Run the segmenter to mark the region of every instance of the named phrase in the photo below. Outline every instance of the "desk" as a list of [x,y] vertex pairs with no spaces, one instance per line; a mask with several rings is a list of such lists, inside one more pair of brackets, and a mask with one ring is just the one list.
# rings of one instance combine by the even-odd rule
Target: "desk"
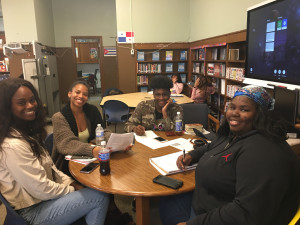
[[[188,171],[181,173],[171,175],[171,177],[182,180],[184,184],[180,189],[174,190],[152,182],[152,179],[160,173],[149,163],[149,158],[160,156],[178,151],[179,150],[169,146],[154,150],[147,147],[137,142],[129,153],[116,152],[111,155],[110,168],[111,166],[111,174],[106,176],[100,176],[99,169],[94,170],[91,174],[84,174],[79,172],[84,165],[71,161],[69,163],[69,170],[74,178],[86,186],[108,193],[131,196],[136,196],[136,219],[137,225],[150,225],[150,210],[149,201],[150,197],[159,196],[173,195],[191,191],[195,188],[194,177],[194,171]],[[171,137],[166,137],[165,132],[155,132],[160,136],[167,139],[174,139],[179,137],[177,136]],[[190,138],[190,135],[184,135],[183,138]]]
[[[117,95],[112,95],[103,97],[101,101],[100,106],[103,106],[106,101],[111,100],[117,100],[121,101],[125,103],[131,108],[136,108],[137,105],[142,101],[153,99],[153,94],[149,94],[145,92],[136,92],[134,93],[123,94]],[[190,103],[194,101],[190,98],[184,95],[181,97],[170,97],[175,100],[177,104],[179,104]]]

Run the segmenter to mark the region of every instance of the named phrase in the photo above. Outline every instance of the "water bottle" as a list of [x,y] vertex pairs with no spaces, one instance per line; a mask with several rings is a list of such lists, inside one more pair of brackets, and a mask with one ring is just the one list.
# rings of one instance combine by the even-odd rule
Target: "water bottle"
[[102,175],[106,175],[110,174],[110,153],[109,149],[106,148],[106,143],[105,141],[101,141],[101,149],[98,154],[98,159],[100,163],[100,174]]
[[96,130],[95,131],[96,141],[96,145],[99,146],[101,145],[101,141],[104,141],[104,130],[101,125],[102,124],[97,124]]
[[177,114],[175,120],[175,131],[176,135],[180,136],[181,134],[182,136],[182,117],[180,113],[181,112],[177,112]]

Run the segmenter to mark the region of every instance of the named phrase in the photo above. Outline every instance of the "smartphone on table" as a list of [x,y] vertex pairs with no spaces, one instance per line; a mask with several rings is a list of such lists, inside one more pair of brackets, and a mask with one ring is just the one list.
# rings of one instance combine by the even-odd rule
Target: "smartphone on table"
[[154,139],[161,142],[166,142],[167,140],[163,138],[158,136],[159,137],[155,137]]
[[93,162],[91,163],[90,163],[84,167],[79,171],[82,173],[90,173],[96,169],[99,165],[99,163]]

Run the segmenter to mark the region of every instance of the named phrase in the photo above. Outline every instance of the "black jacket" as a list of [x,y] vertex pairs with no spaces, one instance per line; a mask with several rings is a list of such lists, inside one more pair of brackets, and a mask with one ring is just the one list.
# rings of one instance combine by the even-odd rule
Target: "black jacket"
[[192,206],[196,213],[197,217],[187,222],[188,225],[249,225],[287,225],[296,213],[299,204],[300,182],[300,161],[286,142],[278,142],[268,139],[255,131],[252,131],[236,139],[229,144],[230,140],[228,137],[220,137],[212,143],[195,150],[189,154],[193,157],[193,162],[199,161],[195,173],[195,179],[196,185],[194,193]]

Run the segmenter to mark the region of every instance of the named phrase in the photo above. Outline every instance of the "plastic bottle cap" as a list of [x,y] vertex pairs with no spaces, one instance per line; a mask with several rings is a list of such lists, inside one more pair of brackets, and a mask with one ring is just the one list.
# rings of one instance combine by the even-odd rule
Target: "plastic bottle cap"
[[179,113],[181,112],[177,112],[177,115],[181,114]]
[[101,141],[101,146],[105,146],[106,145],[106,141]]

